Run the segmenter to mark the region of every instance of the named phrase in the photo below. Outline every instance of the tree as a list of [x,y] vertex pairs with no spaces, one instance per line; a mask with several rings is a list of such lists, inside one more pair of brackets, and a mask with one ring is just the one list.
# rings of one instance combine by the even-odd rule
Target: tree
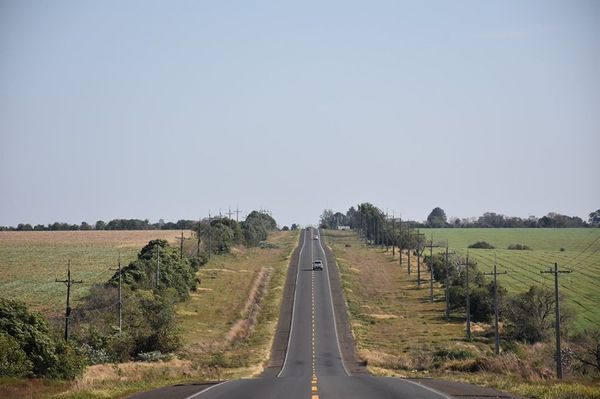
[[100,220],[98,220],[95,224],[95,230],[104,230],[106,227],[106,223],[104,221]]
[[[507,318],[509,322],[507,329],[508,335],[516,339],[532,343],[543,341],[549,338],[553,333],[555,305],[555,294],[553,290],[545,287],[535,286],[531,286],[527,292],[521,293],[510,299],[507,308]],[[564,307],[561,311],[561,323],[565,323],[569,318],[569,313]]]
[[427,218],[427,222],[430,227],[445,227],[447,222],[445,211],[439,207],[435,207],[428,216]]
[[590,213],[589,215],[589,219],[588,220],[591,225],[596,226],[600,226],[600,209]]
[[325,209],[321,215],[320,218],[320,228],[322,228],[329,229],[334,227],[335,223],[334,212],[330,209]]

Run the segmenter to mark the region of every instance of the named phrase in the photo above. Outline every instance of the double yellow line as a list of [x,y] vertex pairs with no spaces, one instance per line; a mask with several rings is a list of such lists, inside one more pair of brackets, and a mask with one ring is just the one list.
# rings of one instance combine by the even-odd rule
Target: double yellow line
[[311,281],[312,303],[312,368],[311,391],[311,399],[319,399],[318,391],[318,387],[317,385],[318,381],[316,373],[316,352],[315,329],[316,324],[315,319],[315,304],[314,273],[313,271]]

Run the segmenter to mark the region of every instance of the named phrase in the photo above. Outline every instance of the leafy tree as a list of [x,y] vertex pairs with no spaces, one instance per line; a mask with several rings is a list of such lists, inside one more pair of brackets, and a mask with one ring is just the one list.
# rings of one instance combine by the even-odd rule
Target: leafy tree
[[435,207],[428,216],[427,218],[427,222],[430,227],[445,227],[447,223],[447,220],[446,215],[444,210],[439,207]]
[[325,209],[322,214],[321,213],[319,227],[322,228],[329,229],[333,228],[335,222],[334,217],[334,212],[330,209]]
[[590,213],[589,216],[588,222],[592,225],[595,226],[600,226],[600,209]]
[[106,223],[104,221],[100,220],[98,220],[95,224],[95,230],[105,230],[106,228]]
[[[554,323],[555,301],[555,295],[553,290],[545,287],[535,286],[531,286],[527,292],[521,293],[510,299],[507,309],[507,319],[509,320],[508,333],[513,338],[531,343],[534,343],[546,340],[551,336]],[[561,311],[561,322],[566,324],[570,318],[570,313],[565,307]]]

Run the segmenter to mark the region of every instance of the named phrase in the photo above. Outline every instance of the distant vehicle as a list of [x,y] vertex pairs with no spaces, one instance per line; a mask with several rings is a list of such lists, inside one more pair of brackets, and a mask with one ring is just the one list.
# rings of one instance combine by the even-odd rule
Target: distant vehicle
[[312,269],[315,270],[323,270],[323,264],[321,260],[316,260],[313,262],[313,266]]
[[318,240],[319,239],[318,235],[315,235],[313,238],[313,240]]

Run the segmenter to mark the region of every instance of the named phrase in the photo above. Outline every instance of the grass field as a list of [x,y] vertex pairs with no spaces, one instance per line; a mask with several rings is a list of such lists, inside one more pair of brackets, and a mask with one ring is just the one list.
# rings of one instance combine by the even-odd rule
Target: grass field
[[[72,289],[72,298],[75,304],[87,291],[92,284],[105,281],[114,273],[108,269],[116,267],[119,254],[123,265],[133,260],[139,251],[148,241],[158,238],[167,240],[176,245],[179,231],[152,230],[142,231],[63,231],[41,232],[0,232],[0,295],[6,298],[21,300],[34,309],[49,314],[63,311],[66,291],[64,284],[56,283],[55,279],[66,279],[67,263],[71,259],[72,279],[83,280],[84,284],[75,284]],[[188,236],[192,233],[187,231],[184,236]]]
[[[576,328],[581,329],[588,326],[600,326],[600,241],[600,229],[530,229],[526,228],[484,229],[477,229],[421,229],[428,241],[432,236],[434,241],[447,241],[451,249],[464,256],[468,246],[478,241],[486,241],[494,246],[494,250],[474,249],[469,250],[470,257],[477,261],[480,269],[487,272],[492,271],[495,255],[497,259],[499,271],[505,271],[509,273],[499,277],[502,285],[514,292],[524,291],[532,285],[554,286],[552,274],[541,274],[539,270],[546,270],[557,262],[560,269],[573,270],[571,274],[563,274],[559,280],[561,292],[566,296],[566,303],[576,315]],[[509,244],[521,244],[529,246],[532,250],[507,250]]]

